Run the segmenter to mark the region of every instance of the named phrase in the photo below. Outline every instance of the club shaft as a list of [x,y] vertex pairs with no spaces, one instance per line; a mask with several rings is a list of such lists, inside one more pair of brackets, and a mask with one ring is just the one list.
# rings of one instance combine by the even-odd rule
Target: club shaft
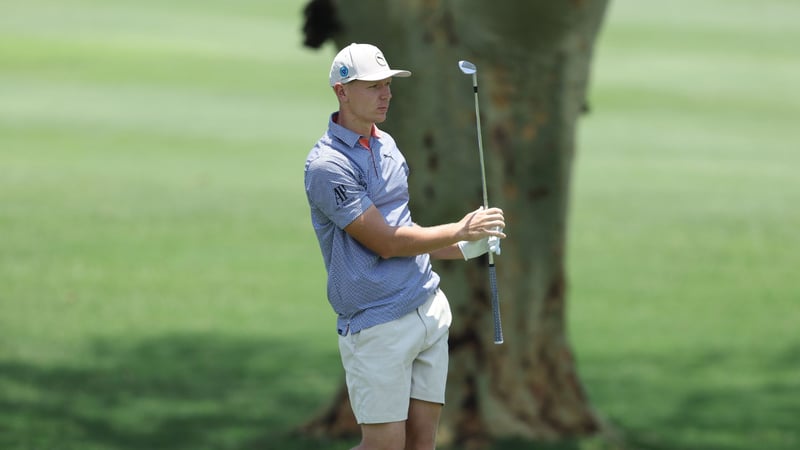
[[[488,195],[486,181],[486,176],[482,138],[478,92],[477,77],[477,73],[472,74],[473,83],[476,124],[479,153],[479,158],[480,162],[482,183],[483,207],[488,209]],[[491,253],[490,258],[491,260]]]
[[[491,303],[494,326],[494,344],[501,344],[504,342],[499,303],[499,296],[497,286],[496,271],[493,254],[490,250],[488,253],[488,264],[491,295]],[[477,79],[477,73],[472,73],[474,97],[477,134],[481,171],[483,202],[484,208],[488,208],[488,195],[482,138],[479,103]]]

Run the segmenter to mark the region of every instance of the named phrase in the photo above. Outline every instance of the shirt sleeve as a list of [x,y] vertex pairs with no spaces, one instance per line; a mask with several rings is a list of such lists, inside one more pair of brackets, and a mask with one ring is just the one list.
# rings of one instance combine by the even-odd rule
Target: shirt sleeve
[[309,164],[306,174],[305,187],[309,202],[317,208],[338,227],[343,229],[351,223],[368,209],[373,203],[368,195],[366,182],[363,175],[348,161],[323,160],[319,159]]

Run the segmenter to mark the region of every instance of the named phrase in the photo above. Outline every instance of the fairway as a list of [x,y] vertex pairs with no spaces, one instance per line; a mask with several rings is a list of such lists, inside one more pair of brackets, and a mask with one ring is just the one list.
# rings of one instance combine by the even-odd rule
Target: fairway
[[[0,15],[0,448],[21,450],[248,449],[348,449],[355,443],[306,441],[290,432],[327,404],[342,378],[333,314],[325,298],[325,274],[302,187],[303,161],[336,105],[326,81],[334,47],[314,51],[301,47],[302,1],[9,0]],[[636,450],[788,450],[800,447],[800,307],[800,178],[795,173],[800,164],[800,49],[800,4],[794,0],[612,1],[596,51],[589,102],[592,112],[582,119],[573,177],[569,238],[569,334],[592,404]],[[592,443],[566,443],[552,449],[594,448]],[[530,448],[508,441],[497,449]]]

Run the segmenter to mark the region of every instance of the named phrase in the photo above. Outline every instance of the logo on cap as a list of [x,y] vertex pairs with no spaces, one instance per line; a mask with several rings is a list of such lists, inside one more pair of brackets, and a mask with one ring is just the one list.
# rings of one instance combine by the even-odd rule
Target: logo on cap
[[383,55],[381,54],[383,53],[377,53],[375,57],[378,64],[382,66],[387,66],[387,64]]
[[348,76],[349,72],[348,68],[346,66],[342,66],[339,70],[339,73],[342,78],[346,78]]

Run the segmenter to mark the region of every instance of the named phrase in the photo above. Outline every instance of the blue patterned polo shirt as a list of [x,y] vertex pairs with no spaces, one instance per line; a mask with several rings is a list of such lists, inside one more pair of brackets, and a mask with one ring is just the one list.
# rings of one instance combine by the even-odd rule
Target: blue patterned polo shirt
[[373,128],[369,150],[358,143],[360,135],[337,124],[335,112],[330,118],[327,131],[310,151],[305,164],[305,188],[311,212],[311,219],[321,250],[328,276],[327,289],[328,300],[338,316],[337,325],[339,334],[356,333],[363,329],[400,318],[423,304],[439,286],[439,276],[432,270],[429,254],[383,259],[348,235],[343,229],[373,205],[378,209],[390,226],[412,226],[412,220],[408,205],[407,164],[391,135]]

